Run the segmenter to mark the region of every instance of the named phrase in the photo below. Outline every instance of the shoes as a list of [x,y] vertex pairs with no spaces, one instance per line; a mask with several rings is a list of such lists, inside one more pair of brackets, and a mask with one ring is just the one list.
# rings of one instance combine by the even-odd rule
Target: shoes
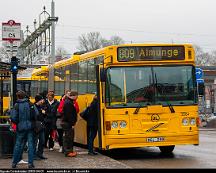
[[42,155],[43,156],[37,156],[41,159],[48,159]]
[[63,148],[61,147],[60,146],[59,152],[62,153],[63,152]]
[[28,167],[30,169],[32,169],[36,167],[32,164],[29,164]]
[[49,151],[53,151],[54,149],[53,148],[49,148]]
[[99,154],[95,152],[88,152],[88,156],[89,155],[93,156]]
[[41,158],[37,156],[36,157],[35,155],[34,160],[41,160]]
[[27,164],[29,162],[23,161],[25,160],[21,160],[17,163],[20,164]]
[[67,154],[67,157],[75,157],[77,154],[77,152],[69,152],[71,153]]
[[16,164],[13,163],[12,166],[13,170],[14,169],[16,168]]

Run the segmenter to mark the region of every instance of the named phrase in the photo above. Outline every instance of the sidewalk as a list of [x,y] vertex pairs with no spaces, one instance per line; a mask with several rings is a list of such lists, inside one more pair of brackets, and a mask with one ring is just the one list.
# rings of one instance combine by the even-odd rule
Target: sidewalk
[[[46,148],[43,155],[49,159],[43,160],[39,160],[34,161],[35,168],[38,169],[55,169],[59,168],[78,169],[126,169],[130,168],[130,167],[120,162],[103,155],[99,153],[95,156],[92,156],[88,155],[87,149],[76,147],[75,146],[75,151],[78,153],[76,157],[66,157],[61,153],[58,152],[58,147],[55,146],[54,151],[50,151]],[[11,164],[12,160],[11,158],[5,159],[0,158],[0,168],[3,169],[11,169]],[[27,164],[18,164],[17,167],[19,169],[25,169],[27,168]],[[24,157],[23,160],[27,161],[27,153],[24,153]]]

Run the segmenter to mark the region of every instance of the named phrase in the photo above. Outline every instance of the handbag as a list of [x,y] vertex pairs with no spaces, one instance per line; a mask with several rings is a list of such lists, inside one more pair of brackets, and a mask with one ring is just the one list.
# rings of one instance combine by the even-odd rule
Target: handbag
[[62,121],[61,120],[61,124],[60,124],[63,130],[66,130],[71,128],[70,124],[68,122]]
[[35,126],[34,124],[34,129],[35,133],[39,133],[40,131],[44,129],[44,124],[40,121],[37,120],[34,122]]
[[86,122],[88,118],[88,116],[90,109],[88,106],[84,111],[80,113],[80,115]]
[[56,125],[57,129],[62,129],[61,122],[62,122],[61,118],[58,118],[56,122]]

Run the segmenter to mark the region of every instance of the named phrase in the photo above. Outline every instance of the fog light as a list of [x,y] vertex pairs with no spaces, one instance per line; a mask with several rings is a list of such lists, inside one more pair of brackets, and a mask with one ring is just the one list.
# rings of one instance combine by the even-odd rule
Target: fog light
[[195,118],[191,118],[190,123],[192,125],[196,125],[196,119]]
[[182,123],[185,127],[186,126],[190,123],[189,122],[188,118],[184,118],[183,120],[182,118]]
[[127,124],[125,121],[121,121],[120,124],[120,128],[126,128]]
[[118,128],[118,122],[117,121],[113,121],[111,125],[112,128]]

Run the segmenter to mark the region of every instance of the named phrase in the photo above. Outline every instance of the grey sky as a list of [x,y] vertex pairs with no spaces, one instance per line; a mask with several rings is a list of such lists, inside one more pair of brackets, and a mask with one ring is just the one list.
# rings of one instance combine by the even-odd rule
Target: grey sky
[[[77,39],[81,34],[95,31],[99,31],[104,38],[109,39],[112,35],[117,35],[124,39],[126,43],[155,42],[166,42],[182,43],[184,42],[196,44],[200,46],[206,51],[216,50],[216,24],[215,20],[216,16],[216,0],[55,0],[55,14],[60,18],[56,26],[56,47],[61,46],[65,48],[69,53],[73,53],[78,45]],[[48,12],[50,12],[51,4],[51,0],[0,0],[0,22],[6,22],[11,19],[21,23],[23,31],[27,25],[30,25],[30,30],[33,31],[33,23],[34,19],[38,19],[44,5],[46,6]]]

